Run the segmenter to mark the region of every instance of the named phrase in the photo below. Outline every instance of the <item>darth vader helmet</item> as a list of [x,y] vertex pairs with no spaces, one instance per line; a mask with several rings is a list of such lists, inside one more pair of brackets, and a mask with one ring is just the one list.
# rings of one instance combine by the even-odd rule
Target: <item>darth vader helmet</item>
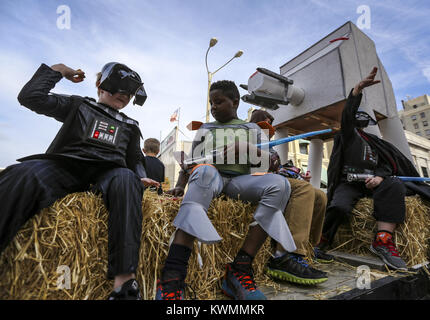
[[376,125],[377,123],[377,121],[370,116],[367,112],[358,110],[355,115],[355,124],[357,127],[364,128],[370,125]]
[[125,65],[120,63],[114,62],[109,62],[102,68],[99,88],[104,90],[112,94],[119,93],[128,94],[126,95],[134,96],[133,104],[143,105],[147,98],[147,95],[144,88],[143,83],[138,73],[129,68]]

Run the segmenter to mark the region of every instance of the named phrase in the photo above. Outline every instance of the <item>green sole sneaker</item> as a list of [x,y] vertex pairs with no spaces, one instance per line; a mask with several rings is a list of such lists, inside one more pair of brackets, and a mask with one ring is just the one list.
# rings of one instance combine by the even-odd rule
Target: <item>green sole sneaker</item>
[[334,256],[323,251],[320,248],[316,247],[314,249],[314,255],[313,260],[319,263],[328,264],[334,262]]
[[334,262],[334,259],[329,260],[325,259],[316,258],[313,260],[319,263],[325,264],[329,264]]
[[322,283],[328,280],[328,278],[327,277],[315,279],[303,278],[298,277],[284,271],[273,269],[267,268],[266,266],[265,271],[265,273],[276,279],[305,285],[313,285]]

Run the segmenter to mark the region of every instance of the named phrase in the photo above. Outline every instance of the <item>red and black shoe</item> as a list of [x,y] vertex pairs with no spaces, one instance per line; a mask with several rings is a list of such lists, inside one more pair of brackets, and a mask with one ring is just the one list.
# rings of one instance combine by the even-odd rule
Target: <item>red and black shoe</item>
[[236,300],[264,300],[268,299],[265,296],[257,287],[254,280],[252,268],[247,271],[234,268],[234,264],[226,264],[226,272],[222,284],[221,288],[224,294]]
[[380,239],[378,238],[373,241],[370,247],[371,252],[372,252],[380,257],[382,261],[390,267],[394,269],[403,270],[407,270],[406,264],[400,256],[394,243],[393,242],[391,237],[387,237],[386,239]]
[[163,275],[162,279],[157,281],[157,288],[155,300],[184,300],[185,292],[185,282],[180,276],[179,272],[169,270]]

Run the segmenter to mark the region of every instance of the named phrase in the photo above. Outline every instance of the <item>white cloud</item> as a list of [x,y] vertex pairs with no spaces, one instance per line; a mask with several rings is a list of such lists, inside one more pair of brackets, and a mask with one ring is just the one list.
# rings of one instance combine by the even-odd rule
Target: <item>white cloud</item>
[[0,51],[0,97],[14,97],[15,101],[18,94],[21,89],[25,83],[31,76],[34,68],[34,64],[28,58],[23,56],[16,52],[12,52],[4,50]]
[[430,82],[430,66],[426,67],[422,70],[423,75],[427,78],[428,82]]

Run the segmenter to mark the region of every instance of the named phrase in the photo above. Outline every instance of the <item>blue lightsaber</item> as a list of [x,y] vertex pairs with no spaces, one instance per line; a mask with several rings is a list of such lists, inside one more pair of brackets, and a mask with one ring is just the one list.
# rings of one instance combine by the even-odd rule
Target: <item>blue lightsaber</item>
[[422,177],[416,177],[400,176],[394,176],[403,181],[421,182],[430,182],[430,178]]
[[[351,173],[347,174],[347,180],[348,182],[359,181],[364,181],[368,178],[370,178],[374,177],[374,175],[368,174],[356,174]],[[405,182],[430,182],[430,178],[422,177],[418,177],[400,176],[393,176]]]
[[308,137],[317,135],[331,132],[333,130],[331,129],[324,129],[326,130],[315,131],[297,135],[279,139],[263,143],[257,144],[256,147],[261,148],[267,146],[270,148],[275,146],[293,141],[299,139],[307,138]]
[[[214,159],[218,154],[221,155],[224,151],[214,150],[211,152],[213,153],[206,156],[192,159],[185,159],[185,152],[177,151],[173,153],[174,157],[178,162],[186,167],[207,162]],[[268,146],[270,148],[282,144],[290,142],[295,140],[317,135],[331,132],[333,129],[324,129],[326,130],[315,131],[288,137],[275,140],[263,143],[257,144],[255,147],[260,148]]]

